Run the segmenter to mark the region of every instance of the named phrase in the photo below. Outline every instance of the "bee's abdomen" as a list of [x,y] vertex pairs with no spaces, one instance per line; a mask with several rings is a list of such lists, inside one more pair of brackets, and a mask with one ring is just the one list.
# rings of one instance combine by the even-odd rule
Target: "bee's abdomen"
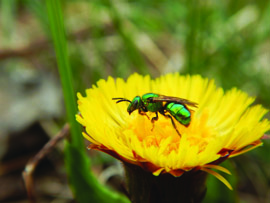
[[183,125],[188,126],[190,123],[190,116],[191,116],[190,112],[184,105],[180,104],[173,103],[169,103],[167,104],[166,105],[166,110],[178,121]]

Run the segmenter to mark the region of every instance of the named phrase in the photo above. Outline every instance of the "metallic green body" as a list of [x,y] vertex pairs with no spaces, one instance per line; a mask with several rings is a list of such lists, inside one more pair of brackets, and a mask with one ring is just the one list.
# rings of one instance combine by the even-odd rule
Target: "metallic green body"
[[170,118],[173,126],[179,135],[180,137],[181,135],[180,133],[177,129],[175,124],[173,120],[174,117],[178,122],[186,127],[188,127],[191,121],[191,115],[190,111],[187,106],[197,107],[197,103],[192,102],[186,99],[176,97],[172,97],[153,93],[148,93],[141,96],[143,97],[137,96],[131,101],[125,98],[113,98],[113,100],[117,100],[116,104],[117,103],[122,102],[128,102],[130,103],[127,109],[127,110],[130,115],[133,111],[138,110],[139,114],[147,116],[149,118],[146,112],[151,111],[149,112],[153,112],[157,115],[154,117],[152,117],[151,121],[153,124],[153,128],[154,126],[154,122],[158,120],[158,113],[168,118]]
[[[127,109],[128,112],[130,113],[137,109],[141,109],[142,111],[159,112],[163,113],[168,112],[179,122],[183,125],[188,126],[191,120],[191,114],[190,112],[185,105],[173,102],[164,102],[160,101],[156,102],[151,102],[151,99],[160,97],[160,95],[158,94],[152,93],[148,93],[141,96],[143,97],[137,96],[132,100]],[[145,108],[143,110],[142,106],[143,107]]]
[[163,108],[163,104],[162,103],[164,102],[158,102],[152,103],[148,101],[150,97],[151,98],[158,97],[160,96],[158,94],[150,93],[146,93],[148,94],[144,94],[142,97],[142,101],[144,105],[147,109],[148,111],[153,112],[157,112],[161,109]]
[[166,106],[166,110],[178,121],[182,124],[186,126],[189,125],[189,124],[191,120],[191,114],[190,112],[184,105],[175,103],[168,103]]

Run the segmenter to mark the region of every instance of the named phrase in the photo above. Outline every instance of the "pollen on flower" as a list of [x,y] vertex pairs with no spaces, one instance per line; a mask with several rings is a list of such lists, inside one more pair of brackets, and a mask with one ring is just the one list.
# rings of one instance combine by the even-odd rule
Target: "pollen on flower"
[[[80,113],[77,117],[77,121],[85,127],[84,137],[92,143],[90,147],[107,153],[122,161],[137,165],[156,175],[164,173],[169,173],[175,176],[181,176],[185,171],[196,170],[203,170],[215,176],[230,188],[229,183],[220,175],[211,169],[215,169],[225,172],[227,171],[215,165],[231,156],[235,156],[261,145],[260,139],[266,131],[270,130],[270,123],[268,119],[261,120],[268,111],[261,106],[250,106],[254,100],[245,93],[235,88],[225,93],[221,88],[217,88],[213,82],[198,76],[181,76],[177,74],[169,74],[153,80],[148,76],[144,77],[134,73],[126,82],[122,79],[114,79],[110,77],[107,81],[101,80],[92,88],[86,91],[86,98],[78,94],[78,105]],[[175,129],[170,119],[158,113],[158,119],[152,124],[151,119],[156,116],[155,112],[148,112],[141,116],[137,110],[128,115],[127,107],[135,96],[141,96],[147,93],[153,93],[186,99],[198,103],[198,108],[188,107],[191,113],[191,120],[189,125],[185,126],[173,118],[176,127]],[[116,103],[112,98],[124,98],[130,101]],[[177,129],[181,135],[177,134]]]

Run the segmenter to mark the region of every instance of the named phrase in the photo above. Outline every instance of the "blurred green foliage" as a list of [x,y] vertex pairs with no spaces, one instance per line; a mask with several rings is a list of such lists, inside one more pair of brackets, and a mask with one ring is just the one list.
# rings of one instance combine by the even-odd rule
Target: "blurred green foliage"
[[[126,77],[133,72],[138,72],[142,74],[149,74],[155,77],[165,73],[178,71],[184,74],[200,74],[206,77],[213,78],[226,90],[235,86],[247,92],[252,96],[256,96],[256,103],[262,103],[266,108],[270,108],[270,23],[270,1],[258,0],[197,1],[193,0],[176,1],[124,0],[88,0],[71,1],[62,1],[69,53],[69,59],[72,69],[75,90],[82,92],[101,78],[105,78],[109,75],[116,77]],[[47,40],[50,32],[44,1],[34,0],[2,0],[0,10],[1,15],[0,52],[0,65],[4,64],[6,60],[12,60],[15,56],[31,61],[34,68],[37,66],[48,71],[55,69],[55,60],[51,47],[47,45],[36,52],[29,54],[5,56],[3,50],[23,50],[27,47],[33,50],[40,39],[45,39],[45,44],[51,44]],[[233,172],[230,181],[234,189],[233,193],[215,179],[210,177],[208,183],[208,192],[205,202],[262,202],[269,198],[270,166],[269,150],[270,142],[266,139],[264,146],[258,149],[224,163]]]

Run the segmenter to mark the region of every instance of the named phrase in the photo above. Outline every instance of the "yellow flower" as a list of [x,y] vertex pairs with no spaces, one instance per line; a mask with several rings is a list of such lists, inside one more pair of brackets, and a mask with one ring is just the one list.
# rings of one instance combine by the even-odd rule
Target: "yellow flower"
[[[245,93],[234,88],[224,93],[223,88],[217,88],[213,80],[205,79],[198,75],[192,76],[183,76],[177,74],[169,74],[153,80],[148,76],[143,76],[136,74],[131,75],[126,82],[120,78],[114,79],[110,77],[106,80],[99,80],[96,86],[86,90],[86,97],[82,97],[79,92],[78,97],[78,106],[80,113],[77,117],[77,121],[85,127],[84,137],[91,142],[89,148],[97,149],[125,162],[137,165],[157,176],[163,173],[169,173],[175,176],[181,176],[185,171],[200,170],[207,172],[217,177],[231,189],[230,184],[212,168],[229,174],[229,170],[217,165],[226,159],[248,151],[262,144],[260,139],[270,128],[270,121],[262,118],[268,111],[260,105],[250,106],[254,100]],[[161,115],[152,128],[151,118],[156,115],[147,111],[149,117],[140,115],[137,110],[130,115],[127,112],[128,101],[116,104],[112,98],[121,97],[131,100],[136,96],[151,92],[159,94],[187,99],[198,104],[198,108],[190,108],[192,113],[190,125],[186,127],[175,120],[176,127],[181,134],[180,138],[169,119]]]

